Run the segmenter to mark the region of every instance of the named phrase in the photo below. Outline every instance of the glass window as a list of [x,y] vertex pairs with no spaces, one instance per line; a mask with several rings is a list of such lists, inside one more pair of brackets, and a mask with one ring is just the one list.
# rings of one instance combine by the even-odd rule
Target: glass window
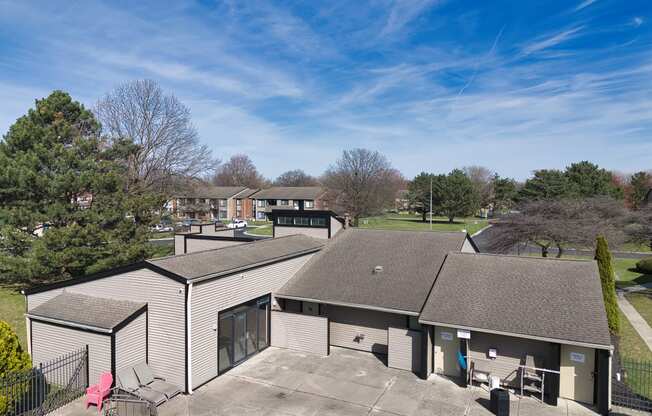
[[293,218],[291,217],[283,216],[279,216],[277,222],[282,225],[292,225],[293,223]]
[[326,218],[320,217],[313,217],[315,218],[311,218],[310,223],[313,226],[326,226]]
[[289,201],[287,200],[280,200],[279,205],[283,206],[287,206],[289,203]]
[[310,225],[310,218],[306,217],[294,217],[294,225],[299,225],[303,226]]
[[220,199],[219,201],[219,205],[220,207],[224,207],[226,206],[226,202],[228,202],[224,199]]
[[268,346],[268,339],[267,332],[268,326],[267,321],[268,311],[267,313],[269,303],[266,303],[258,305],[258,349],[261,350]]
[[230,316],[219,319],[218,332],[218,353],[219,371],[220,373],[230,368],[233,364],[233,316]]
[[241,206],[242,201],[239,199],[236,200],[236,205],[239,206]]
[[266,201],[264,200],[257,200],[257,206],[260,207],[265,207],[266,203]]
[[304,207],[307,208],[314,208],[314,201],[310,200],[306,200],[304,203]]
[[219,213],[219,218],[223,219],[227,218],[227,214],[228,215],[226,210],[220,210]]

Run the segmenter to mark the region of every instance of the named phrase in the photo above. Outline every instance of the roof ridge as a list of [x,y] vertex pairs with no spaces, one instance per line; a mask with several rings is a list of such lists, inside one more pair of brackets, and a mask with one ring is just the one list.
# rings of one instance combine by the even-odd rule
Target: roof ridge
[[478,253],[452,251],[448,254],[463,255],[479,256],[496,257],[511,258],[526,259],[534,260],[555,261],[577,262],[592,263],[595,259],[582,259],[568,258],[546,257],[523,256],[512,254],[491,253],[487,253],[477,252]]

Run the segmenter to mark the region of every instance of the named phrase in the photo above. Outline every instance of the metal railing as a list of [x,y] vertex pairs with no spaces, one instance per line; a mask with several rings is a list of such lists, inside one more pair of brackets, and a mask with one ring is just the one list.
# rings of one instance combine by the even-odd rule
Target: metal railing
[[621,359],[620,364],[620,371],[616,372],[612,380],[612,401],[613,405],[620,406],[643,411],[652,411],[652,362],[627,359]]
[[21,416],[44,415],[70,402],[83,395],[88,384],[88,346],[79,350],[68,353],[57,358],[40,364],[30,370],[10,374],[0,379],[0,414],[11,416]]
[[141,399],[118,388],[114,388],[111,394],[103,403],[103,416],[157,416],[157,407],[153,404],[145,400]]
[[[518,388],[521,396],[527,391],[534,393],[540,393],[540,399],[543,403],[545,394],[545,381],[546,375],[554,374],[559,375],[560,371],[523,365],[521,364],[515,365],[514,363],[502,362],[497,359],[488,359],[469,357],[467,358],[471,370],[470,373],[471,381],[473,381],[475,376],[473,373],[479,371],[483,373],[489,373],[490,371],[476,368],[476,362],[485,363],[490,367],[496,368],[500,368],[502,373],[506,373],[507,376],[500,377],[501,385],[507,385],[506,380],[509,376],[513,376],[514,380],[518,380],[518,386],[512,386]],[[541,385],[535,390],[528,390],[526,381],[535,381]]]

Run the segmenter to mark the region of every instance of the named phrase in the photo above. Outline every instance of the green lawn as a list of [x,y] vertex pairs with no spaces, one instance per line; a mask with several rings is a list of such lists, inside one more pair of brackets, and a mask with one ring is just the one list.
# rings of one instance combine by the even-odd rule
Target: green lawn
[[[387,215],[359,219],[359,228],[391,230],[424,231],[430,231],[430,221],[423,222],[420,215],[408,215],[391,214]],[[487,220],[478,218],[457,218],[453,223],[449,223],[447,219],[442,217],[433,217],[432,231],[457,231],[466,230],[469,234],[473,234],[488,225]]]
[[[618,349],[620,356],[623,361],[628,360],[647,362],[652,362],[652,353],[624,315],[619,310],[621,326],[620,328],[619,345]],[[652,397],[652,386],[648,381],[649,377],[648,373],[643,374],[643,378],[639,375],[636,368],[627,368],[628,376],[626,380],[627,384],[637,393],[647,397]]]
[[24,349],[27,350],[26,328],[25,317],[24,318],[25,305],[24,296],[14,288],[6,287],[0,287],[0,319],[9,323],[9,324],[16,332]]
[[620,246],[615,250],[620,251],[625,251],[644,252],[651,252],[651,249],[649,245],[643,245],[631,243],[627,243]]
[[272,236],[273,234],[273,228],[270,222],[265,225],[263,225],[256,227],[248,227],[246,231],[248,234],[264,236]]
[[648,324],[652,326],[652,291],[643,291],[645,292],[628,293],[625,297],[639,313],[647,322]]
[[640,273],[635,270],[637,259],[614,259],[613,262],[617,280],[615,284],[619,287],[623,287],[632,285],[652,282],[652,275]]

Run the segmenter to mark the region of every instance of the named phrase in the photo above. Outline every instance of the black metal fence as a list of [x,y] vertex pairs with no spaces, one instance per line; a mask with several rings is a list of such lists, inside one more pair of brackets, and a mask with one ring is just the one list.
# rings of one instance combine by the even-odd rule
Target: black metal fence
[[612,382],[612,404],[615,405],[643,411],[652,411],[652,362],[620,359],[620,368],[614,375]]
[[83,395],[88,384],[88,346],[79,350],[74,351],[47,362],[42,363],[28,371],[12,374],[0,379],[0,414],[11,416],[29,416],[44,415],[66,404]]

